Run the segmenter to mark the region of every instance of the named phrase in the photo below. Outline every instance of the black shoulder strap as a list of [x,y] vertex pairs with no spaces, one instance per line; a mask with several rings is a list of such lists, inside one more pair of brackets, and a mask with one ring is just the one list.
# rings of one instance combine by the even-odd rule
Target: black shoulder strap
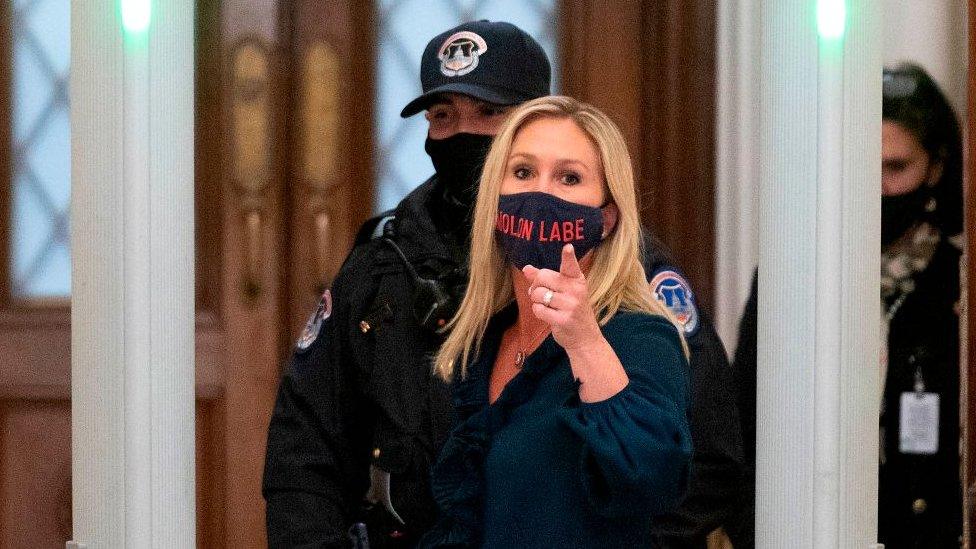
[[355,245],[360,245],[382,236],[389,222],[395,219],[394,210],[390,209],[365,221],[358,231],[355,240]]

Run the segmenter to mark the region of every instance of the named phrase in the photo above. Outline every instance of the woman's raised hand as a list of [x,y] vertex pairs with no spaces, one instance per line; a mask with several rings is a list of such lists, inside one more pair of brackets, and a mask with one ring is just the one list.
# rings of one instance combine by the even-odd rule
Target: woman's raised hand
[[589,301],[587,281],[581,269],[572,244],[566,244],[562,249],[560,270],[539,269],[527,264],[522,270],[530,283],[529,294],[532,304],[532,310],[535,316],[550,326],[554,339],[567,351],[577,349],[602,342],[603,336]]

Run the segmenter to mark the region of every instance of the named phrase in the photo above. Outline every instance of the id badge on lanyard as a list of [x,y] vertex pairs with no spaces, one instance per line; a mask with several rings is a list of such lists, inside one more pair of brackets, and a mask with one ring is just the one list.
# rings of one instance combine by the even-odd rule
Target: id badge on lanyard
[[917,367],[915,375],[915,384],[914,391],[902,392],[900,400],[900,416],[899,451],[904,454],[932,455],[938,452],[939,436],[939,425],[940,397],[938,393],[926,392],[921,369]]

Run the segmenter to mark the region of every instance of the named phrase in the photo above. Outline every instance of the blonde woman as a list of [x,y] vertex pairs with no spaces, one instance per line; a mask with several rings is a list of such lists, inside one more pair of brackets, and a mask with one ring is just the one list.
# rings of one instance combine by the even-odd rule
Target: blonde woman
[[641,234],[631,164],[620,130],[601,111],[568,97],[540,97],[517,108],[504,124],[487,157],[473,219],[469,283],[463,301],[435,361],[436,374],[452,382],[460,423],[448,440],[433,471],[432,489],[443,517],[422,542],[421,547],[650,547],[651,517],[670,511],[679,501],[685,487],[692,450],[687,417],[689,376],[685,343],[665,308],[652,297],[640,261]]

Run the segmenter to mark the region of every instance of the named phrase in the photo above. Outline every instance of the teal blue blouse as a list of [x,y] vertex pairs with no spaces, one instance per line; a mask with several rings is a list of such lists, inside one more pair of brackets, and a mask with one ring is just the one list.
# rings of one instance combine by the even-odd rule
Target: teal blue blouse
[[687,481],[692,449],[687,417],[689,372],[676,328],[664,318],[642,313],[620,312],[602,330],[629,375],[629,384],[618,394],[597,403],[581,403],[566,353],[550,336],[536,350],[494,403],[488,404],[489,379],[503,331],[514,322],[517,312],[514,304],[492,319],[483,341],[481,355],[470,365],[467,378],[454,384],[454,402],[461,420],[445,445],[432,472],[432,491],[441,509],[441,519],[422,541],[420,547],[649,547],[652,517],[671,511],[681,500]]

